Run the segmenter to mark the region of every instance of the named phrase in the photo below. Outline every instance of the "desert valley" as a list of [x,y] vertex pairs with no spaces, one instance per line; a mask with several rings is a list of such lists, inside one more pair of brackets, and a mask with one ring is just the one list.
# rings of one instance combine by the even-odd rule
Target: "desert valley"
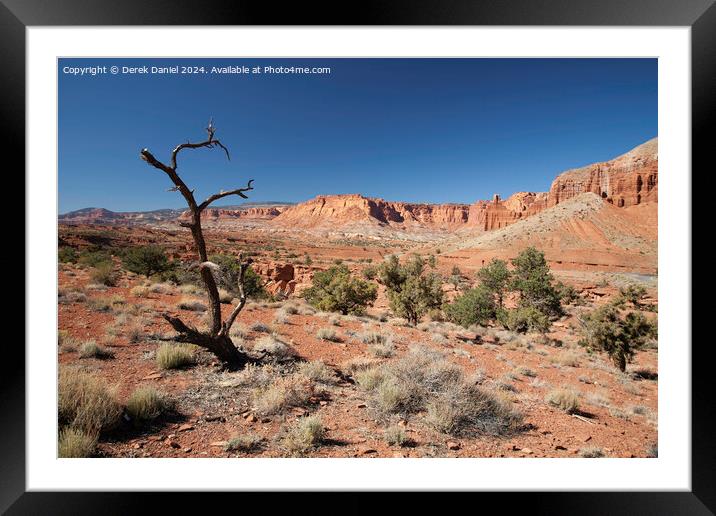
[[[614,159],[557,174],[547,192],[519,192],[466,204],[422,204],[326,193],[296,204],[276,202],[207,207],[200,218],[209,260],[200,264],[192,236],[192,213],[179,208],[136,213],[90,208],[59,215],[59,415],[61,456],[138,457],[652,457],[657,455],[658,349],[656,336],[658,259],[657,253],[658,147],[655,138]],[[209,328],[213,322],[202,279],[208,269],[219,288],[221,317],[229,319],[239,299],[247,298],[229,332],[231,342],[250,359],[236,368],[202,347],[181,340],[168,318],[179,317],[192,328]]]

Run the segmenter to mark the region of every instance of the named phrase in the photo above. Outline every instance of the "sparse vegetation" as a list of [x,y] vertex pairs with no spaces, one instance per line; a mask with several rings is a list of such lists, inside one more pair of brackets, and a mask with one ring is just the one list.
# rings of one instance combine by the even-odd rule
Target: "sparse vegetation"
[[172,408],[172,404],[167,396],[154,388],[148,386],[138,388],[132,392],[127,401],[126,410],[129,417],[138,422],[147,421],[155,419]]
[[552,390],[548,393],[545,399],[551,405],[571,414],[577,412],[579,408],[579,397],[577,393],[571,389],[563,387]]
[[410,440],[403,428],[397,425],[395,425],[387,428],[384,433],[384,438],[387,444],[394,446],[403,446],[407,444]]
[[165,370],[182,368],[194,364],[194,354],[191,345],[183,344],[178,344],[164,343],[156,350],[156,362],[158,367]]
[[496,313],[496,306],[493,295],[487,288],[481,286],[466,291],[451,303],[445,306],[444,310],[448,320],[459,325],[466,327],[477,324],[484,324],[495,317]]
[[318,339],[333,342],[341,342],[341,338],[335,330],[331,328],[326,327],[324,328],[320,328],[317,332],[316,336]]
[[364,313],[366,307],[372,305],[377,296],[377,289],[376,285],[352,276],[349,269],[344,265],[336,265],[325,271],[317,272],[314,276],[312,286],[305,291],[303,295],[307,302],[319,310],[333,312],[339,312],[344,315],[351,314],[359,315]]
[[154,245],[148,245],[144,246],[134,247],[124,250],[121,257],[123,266],[126,270],[149,277],[155,274],[159,274],[167,271],[171,269],[172,265],[169,261],[164,251],[160,246]]
[[113,353],[103,347],[99,345],[93,340],[88,340],[80,345],[79,350],[79,354],[80,358],[87,358],[108,359],[113,357]]
[[227,443],[225,450],[228,451],[238,451],[246,453],[250,453],[256,451],[260,448],[262,440],[261,437],[251,433],[246,434],[242,434],[231,438]]
[[94,453],[97,443],[97,438],[95,434],[89,434],[79,429],[70,427],[60,430],[58,444],[58,458],[84,458],[89,457]]
[[378,267],[378,276],[380,281],[387,289],[391,308],[395,314],[408,320],[414,327],[424,315],[434,308],[439,308],[442,304],[443,298],[442,281],[439,275],[433,271],[427,272],[425,261],[418,255],[413,254],[406,263],[401,264],[396,256],[392,255]]
[[628,363],[632,361],[636,352],[646,346],[649,341],[656,338],[657,334],[656,324],[646,318],[642,312],[636,311],[624,311],[624,300],[620,299],[614,302],[606,304],[587,314],[580,316],[583,338],[579,343],[591,350],[603,352],[607,354],[618,369],[624,372]]
[[122,411],[121,406],[117,403],[114,392],[100,379],[77,369],[61,366],[58,381],[58,419],[61,427],[65,426],[80,430],[89,435],[94,435],[112,428],[118,424]]
[[304,455],[321,444],[325,437],[325,429],[320,419],[316,416],[312,416],[300,419],[296,425],[287,433],[283,440],[283,444],[288,451],[295,455]]

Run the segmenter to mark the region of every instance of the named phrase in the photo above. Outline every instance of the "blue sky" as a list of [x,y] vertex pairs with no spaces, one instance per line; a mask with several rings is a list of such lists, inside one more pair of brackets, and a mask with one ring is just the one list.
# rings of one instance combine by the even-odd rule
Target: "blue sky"
[[[546,191],[554,177],[563,170],[614,157],[657,135],[657,60],[648,59],[61,59],[59,65],[59,212],[94,206],[122,212],[185,206],[180,194],[165,191],[171,186],[167,177],[139,159],[139,151],[146,146],[162,161],[179,142],[204,140],[208,117],[213,116],[218,138],[231,150],[231,162],[218,150],[183,151],[178,171],[200,200],[214,192],[244,185],[248,178],[256,179],[250,201],[302,201],[320,194],[356,193],[393,200],[439,203],[470,203],[498,193],[505,197],[517,191]],[[227,66],[330,66],[331,74],[295,75],[286,74],[104,75],[81,76],[62,73],[63,67],[122,66]],[[237,204],[241,198],[225,198],[223,204]]]

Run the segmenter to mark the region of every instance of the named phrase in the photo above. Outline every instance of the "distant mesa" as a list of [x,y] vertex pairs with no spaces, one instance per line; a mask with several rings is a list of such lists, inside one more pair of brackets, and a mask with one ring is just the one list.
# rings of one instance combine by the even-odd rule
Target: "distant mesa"
[[[586,193],[593,193],[605,202],[620,208],[658,202],[658,139],[654,138],[624,154],[611,160],[565,171],[556,177],[548,192],[518,192],[503,200],[498,193],[489,200],[481,200],[471,204],[431,204],[400,202],[368,197],[358,194],[322,195],[298,204],[278,203],[246,203],[242,205],[211,208],[204,213],[204,220],[211,223],[232,222],[258,224],[266,223],[266,227],[282,230],[300,229],[315,232],[341,232],[379,236],[386,231],[412,233],[430,232],[435,235],[458,231],[491,231],[501,229]],[[65,223],[135,223],[172,222],[187,219],[188,213],[183,210],[166,209],[149,212],[114,212],[101,208],[88,208],[59,215],[59,221]]]

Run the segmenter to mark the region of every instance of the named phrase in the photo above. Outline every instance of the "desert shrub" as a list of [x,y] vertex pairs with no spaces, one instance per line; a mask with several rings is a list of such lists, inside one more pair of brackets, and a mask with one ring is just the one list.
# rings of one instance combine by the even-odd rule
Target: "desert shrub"
[[539,332],[544,333],[550,328],[550,322],[548,316],[533,306],[521,306],[513,309],[504,309],[499,312],[498,317],[498,321],[506,328],[514,332],[524,333],[531,332]]
[[182,298],[177,306],[179,309],[186,310],[190,311],[203,312],[207,310],[207,308],[205,304],[198,300],[186,298]]
[[642,301],[645,296],[646,298],[646,288],[641,285],[631,284],[626,287],[619,288],[619,298],[625,302],[631,304],[635,308],[639,309],[642,305]]
[[90,358],[105,359],[112,358],[113,354],[105,348],[99,345],[93,340],[88,340],[80,345],[79,350],[79,354],[80,358]]
[[77,261],[78,255],[77,251],[73,247],[63,246],[58,248],[58,261],[62,263],[73,263]]
[[295,355],[292,349],[284,342],[272,335],[267,335],[260,338],[255,344],[254,349],[258,351],[263,351],[269,353],[275,360],[285,360],[292,359]]
[[166,396],[155,388],[147,386],[138,388],[131,393],[126,404],[126,410],[128,415],[135,421],[146,421],[154,419],[158,417],[163,413],[171,409],[172,404]]
[[558,281],[555,285],[555,288],[563,304],[581,304],[582,299],[575,288],[562,282]]
[[444,311],[448,320],[456,324],[466,327],[476,324],[483,324],[495,317],[496,313],[496,307],[493,295],[487,288],[481,286],[466,291],[451,303],[445,306]]
[[162,273],[171,269],[172,265],[167,257],[163,248],[156,245],[149,245],[145,246],[132,247],[124,250],[121,255],[123,267],[127,270],[134,273],[143,275],[148,277],[153,275]]
[[507,263],[503,260],[493,258],[488,264],[480,269],[477,273],[477,277],[482,287],[496,299],[498,308],[502,308],[503,304],[504,296],[508,288],[511,276],[510,272],[507,267]]
[[404,429],[399,426],[395,425],[387,428],[384,432],[384,438],[387,444],[393,446],[403,446],[409,443],[410,440],[406,433]]
[[75,351],[79,345],[79,343],[77,339],[71,336],[67,330],[58,330],[58,346],[61,351],[66,352],[71,351]]
[[375,331],[367,330],[356,335],[360,341],[366,344],[383,344],[391,340],[389,336],[380,333]]
[[579,343],[591,350],[606,353],[618,369],[624,373],[627,364],[631,362],[636,352],[644,347],[653,339],[657,338],[657,331],[656,324],[648,320],[642,312],[623,312],[623,302],[616,302],[607,304],[589,313],[583,314],[580,318],[583,338]]
[[332,267],[325,271],[318,272],[314,275],[312,286],[304,291],[303,296],[307,302],[319,310],[339,312],[344,315],[351,314],[363,314],[367,306],[371,306],[377,297],[377,286],[368,282],[352,276],[349,269],[344,264]]
[[341,364],[341,370],[348,375],[355,376],[357,372],[364,371],[370,369],[376,365],[376,361],[362,357],[354,357]]
[[151,290],[147,287],[142,285],[138,285],[133,287],[130,289],[130,294],[136,297],[144,298],[145,296],[146,298],[150,291]]
[[576,352],[568,350],[564,350],[559,353],[550,359],[553,363],[568,367],[578,367],[580,364],[580,356]]
[[327,328],[320,328],[317,332],[316,336],[318,339],[333,342],[340,342],[342,340],[338,334],[334,329],[326,327]]
[[91,310],[101,312],[108,312],[117,306],[125,303],[124,299],[118,296],[112,297],[101,297],[91,298],[87,300],[87,305]]
[[158,367],[165,370],[182,368],[194,364],[194,358],[193,351],[190,345],[182,344],[176,344],[164,343],[156,350],[156,362]]
[[122,412],[121,406],[117,402],[113,391],[109,389],[104,381],[77,369],[61,366],[58,381],[58,420],[61,426],[68,426],[82,431],[90,435],[113,428],[119,422]]
[[527,377],[536,377],[537,373],[533,370],[526,366],[520,366],[515,369],[517,373]]
[[395,347],[391,339],[386,341],[378,344],[373,344],[368,347],[368,351],[374,356],[378,358],[388,358],[394,355],[395,351]]
[[110,262],[102,262],[97,264],[90,274],[90,278],[95,283],[107,286],[116,286],[118,279],[118,275],[114,270],[113,264]]
[[365,267],[362,271],[364,278],[370,281],[376,280],[375,279],[378,273],[377,267],[373,266],[374,265],[370,265]]
[[293,375],[285,377],[278,377],[270,384],[264,387],[258,387],[252,393],[254,407],[257,413],[264,415],[268,415],[280,413],[289,408],[304,405],[308,402],[313,393],[313,387],[310,381],[301,375]]
[[539,251],[533,247],[528,247],[512,260],[513,268],[510,284],[512,289],[519,293],[519,304],[523,307],[533,307],[549,317],[557,316],[562,314],[562,310],[559,293],[555,287],[553,278],[543,252]]
[[496,394],[466,378],[459,367],[446,361],[440,354],[423,349],[413,348],[404,356],[388,364],[356,373],[356,382],[370,393],[372,405],[383,418],[392,414],[412,414],[427,411],[426,422],[439,431],[454,435],[503,434],[515,430],[522,417],[517,413]]
[[[220,254],[216,254],[209,257],[210,261],[219,267],[220,274],[217,275],[218,285],[236,297],[239,295],[238,288],[238,283],[240,275],[240,261],[235,257],[230,255]],[[264,282],[261,278],[252,268],[248,267],[244,275],[244,293],[248,299],[263,299],[267,297],[267,293],[264,288]]]
[[138,343],[142,341],[144,336],[144,330],[142,326],[138,324],[132,324],[127,330],[127,337],[130,343]]
[[439,275],[434,271],[426,272],[425,262],[419,255],[414,255],[405,263],[401,265],[396,255],[392,255],[378,267],[378,276],[381,283],[386,286],[391,308],[395,314],[408,320],[413,326],[417,324],[423,316],[432,309],[441,307],[443,299],[442,281]]
[[302,455],[319,446],[325,438],[325,429],[320,419],[316,416],[312,416],[300,419],[297,423],[284,437],[282,442],[285,448],[294,455]]
[[261,322],[255,322],[250,327],[251,331],[262,333],[270,333],[273,331],[271,327]]
[[231,304],[234,298],[234,295],[226,290],[222,288],[218,289],[220,303],[227,304]]
[[84,266],[95,267],[102,263],[111,262],[111,254],[103,250],[94,249],[92,250],[84,250],[78,254],[77,263]]
[[79,429],[69,427],[60,430],[58,444],[58,458],[84,458],[89,457],[94,453],[97,443],[97,438],[96,434],[87,433]]
[[243,386],[261,387],[264,388],[271,384],[280,374],[280,373],[273,364],[267,364],[260,366],[249,363],[245,368],[238,373],[235,379],[236,385]]
[[230,333],[230,337],[237,337],[245,340],[248,336],[248,332],[246,328],[243,324],[237,323],[232,326]]
[[312,381],[320,383],[329,384],[336,382],[336,377],[332,369],[321,360],[314,361],[304,362],[299,365],[298,370],[299,373]]
[[598,447],[587,447],[579,450],[579,456],[583,458],[603,458],[605,455],[602,449]]
[[577,412],[579,408],[579,398],[577,393],[571,389],[567,388],[557,388],[548,393],[545,399],[549,404],[571,414]]
[[225,447],[225,451],[239,451],[249,453],[257,450],[260,448],[262,440],[259,436],[252,434],[242,434],[231,438],[227,443]]

